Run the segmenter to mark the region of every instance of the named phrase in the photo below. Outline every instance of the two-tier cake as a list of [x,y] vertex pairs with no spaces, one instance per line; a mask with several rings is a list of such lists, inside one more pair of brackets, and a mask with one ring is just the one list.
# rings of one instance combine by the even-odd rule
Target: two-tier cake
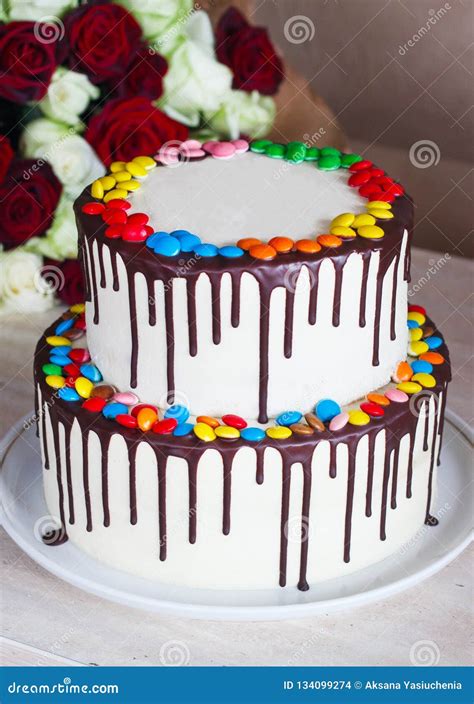
[[267,140],[201,143],[191,140],[155,155],[111,164],[110,173],[92,184],[75,203],[81,258],[86,284],[86,304],[73,306],[42,336],[36,351],[35,376],[46,501],[59,526],[44,540],[59,545],[69,537],[80,549],[108,565],[164,583],[191,587],[253,589],[287,586],[305,590],[311,584],[350,573],[391,556],[425,524],[436,524],[433,505],[450,366],[446,345],[421,306],[406,306],[414,206],[402,187],[371,162],[353,154],[298,143],[276,144]]

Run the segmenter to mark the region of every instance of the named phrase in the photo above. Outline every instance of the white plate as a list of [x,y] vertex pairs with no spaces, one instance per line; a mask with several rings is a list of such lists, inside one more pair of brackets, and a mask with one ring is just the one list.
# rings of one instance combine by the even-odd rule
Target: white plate
[[11,537],[32,559],[60,578],[84,590],[116,602],[170,615],[204,619],[231,620],[271,620],[302,617],[317,613],[348,608],[390,596],[418,583],[441,569],[456,557],[472,540],[472,458],[471,453],[472,433],[454,414],[447,412],[442,465],[440,469],[436,513],[442,516],[438,527],[422,529],[409,546],[384,561],[341,579],[331,580],[312,587],[305,593],[294,588],[247,591],[206,590],[166,586],[107,567],[86,555],[70,542],[54,547],[44,545],[38,534],[38,521],[49,514],[43,497],[39,448],[34,426],[25,430],[21,421],[9,432],[0,445],[1,474],[0,479],[0,517],[4,528]]

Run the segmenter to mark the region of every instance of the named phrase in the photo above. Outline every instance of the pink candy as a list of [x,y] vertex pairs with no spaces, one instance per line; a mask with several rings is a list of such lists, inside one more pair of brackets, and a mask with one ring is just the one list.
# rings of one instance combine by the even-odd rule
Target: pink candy
[[119,392],[115,393],[112,400],[115,402],[122,403],[128,406],[133,406],[139,403],[139,398],[132,392]]
[[232,142],[234,146],[237,154],[245,153],[249,148],[249,143],[245,140],[241,139],[232,140]]
[[201,145],[202,146],[200,141],[195,139],[189,139],[181,143],[181,150],[185,151],[186,150],[196,150],[201,149]]
[[409,397],[406,393],[398,389],[388,389],[385,393],[386,398],[393,402],[398,403],[402,403],[408,401]]
[[337,431],[345,427],[349,420],[349,414],[346,412],[342,412],[337,415],[330,421],[329,428],[330,431]]
[[236,152],[236,147],[230,142],[217,142],[211,141],[204,144],[203,147],[213,158],[222,159],[228,159],[232,157]]

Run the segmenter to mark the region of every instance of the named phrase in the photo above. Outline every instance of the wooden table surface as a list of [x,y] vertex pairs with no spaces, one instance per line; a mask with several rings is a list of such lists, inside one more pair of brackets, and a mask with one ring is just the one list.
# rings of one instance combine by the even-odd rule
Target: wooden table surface
[[[160,647],[170,641],[182,641],[189,650],[189,665],[410,665],[410,648],[419,641],[432,641],[439,651],[439,665],[471,664],[470,626],[472,593],[472,546],[435,576],[397,596],[349,611],[292,621],[243,623],[194,621],[157,615],[115,604],[88,594],[54,577],[25,555],[0,528],[3,585],[1,594],[2,660],[4,665],[59,665],[63,664],[134,665],[160,665]],[[424,250],[415,250],[413,254],[411,291],[417,293],[409,299],[424,304],[447,339],[452,357],[453,377],[447,405],[470,425],[473,419],[472,384],[472,295],[473,267],[471,261]],[[33,407],[32,356],[37,339],[57,314],[56,310],[42,315],[0,318],[1,350],[1,386],[0,435]]]

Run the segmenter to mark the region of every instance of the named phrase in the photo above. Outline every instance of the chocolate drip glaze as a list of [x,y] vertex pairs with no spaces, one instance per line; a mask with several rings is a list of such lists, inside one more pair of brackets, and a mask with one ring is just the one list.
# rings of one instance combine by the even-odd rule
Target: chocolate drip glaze
[[221,296],[220,292],[221,284],[221,277],[213,275],[210,279],[211,285],[211,298],[212,320],[212,335],[213,343],[216,345],[220,344],[221,340]]
[[83,429],[82,436],[82,452],[83,474],[83,484],[86,513],[86,528],[87,532],[91,532],[93,527],[92,524],[92,515],[90,494],[89,481],[89,470],[88,447],[88,435]]
[[428,490],[426,512],[425,524],[433,526],[438,525],[438,519],[429,513],[431,509],[432,489],[433,477],[436,453],[436,441],[438,430],[439,417],[437,412],[439,407],[439,399],[434,393],[433,395],[434,405],[432,438],[428,485]]
[[315,262],[315,265],[309,270],[310,282],[311,288],[310,288],[308,312],[308,323],[311,325],[315,325],[317,318],[317,306],[318,298],[319,276],[320,265],[322,260]]
[[65,538],[64,543],[67,538],[67,533],[65,525],[64,494],[62,480],[61,455],[60,452],[59,423],[52,423],[53,440],[53,444],[55,456],[57,485],[59,501],[60,523],[60,528],[58,528],[58,537],[54,538],[55,544],[60,544],[58,541],[60,532],[64,534]]
[[396,331],[395,327],[396,319],[396,300],[398,276],[399,263],[400,257],[400,252],[398,251],[394,261],[394,265],[392,285],[391,307],[390,330],[390,338],[392,341],[396,339]]
[[423,445],[423,451],[426,452],[429,446],[428,444],[429,424],[430,423],[429,400],[424,403],[425,409],[425,422],[424,426]]
[[264,456],[265,448],[256,448],[255,453],[256,451],[256,480],[257,484],[262,485],[264,481]]
[[279,583],[281,587],[286,586],[287,572],[288,531],[289,508],[290,496],[291,472],[291,464],[285,455],[282,455],[282,498],[281,511],[280,534],[280,576]]
[[372,504],[373,482],[374,467],[375,445],[378,431],[368,432],[368,473],[367,478],[366,501],[365,515],[370,518],[372,514]]
[[192,463],[188,463],[189,500],[189,541],[192,545],[196,542],[197,526],[197,464]]
[[268,367],[269,343],[269,310],[270,300],[264,292],[260,283],[260,298],[261,302],[260,317],[260,348],[259,383],[259,414],[258,419],[259,423],[264,423],[268,422],[267,408],[268,386],[268,376],[269,372]]
[[312,480],[311,461],[306,460],[302,463],[303,471],[303,492],[302,503],[301,526],[301,541],[300,564],[300,569],[298,585],[298,589],[302,591],[307,591],[309,587],[306,577],[307,573],[308,554],[310,534],[310,504]]
[[128,272],[129,305],[131,341],[131,365],[130,384],[131,388],[136,388],[137,384],[138,347],[138,325],[137,316],[136,293],[136,287],[135,276],[133,272]]
[[[40,436],[42,444],[44,457],[44,466],[46,470],[50,469],[49,455],[48,446],[46,424],[46,410],[42,401],[40,406],[42,407],[36,406],[37,412],[41,420],[41,434]],[[38,405],[38,396],[35,400]],[[37,388],[37,384],[35,382],[35,388]]]
[[[387,442],[385,453],[382,492],[380,527],[380,540],[386,540],[386,516],[388,497],[388,486],[390,474],[391,458],[391,443]],[[387,428],[386,434],[386,438],[388,438],[389,431]]]
[[106,246],[105,243],[98,243],[98,247],[97,252],[98,250],[99,272],[100,277],[99,284],[101,288],[106,288],[106,276],[105,271],[104,254],[104,250]]
[[336,478],[337,474],[337,442],[330,442],[330,453],[329,470],[329,474],[330,478]]
[[284,327],[284,354],[285,358],[291,358],[292,354],[293,336],[294,307],[295,295],[295,291],[287,289],[286,293]]
[[371,257],[370,251],[366,251],[361,254],[363,262],[362,279],[361,286],[359,310],[359,327],[366,327],[366,315],[367,293],[368,276],[369,272]]
[[[93,243],[91,240],[87,240],[87,245],[88,259],[90,267],[90,284],[91,296],[93,307],[94,313],[93,318],[93,322],[96,326],[99,322],[99,306],[97,286],[97,282],[95,261],[93,249]],[[98,250],[99,252],[99,245]]]
[[174,329],[173,306],[173,288],[171,284],[165,291],[165,319],[167,343],[167,377],[168,395],[167,402],[170,404],[174,403],[175,393],[174,360]]
[[393,457],[392,478],[391,497],[391,501],[390,505],[392,509],[396,509],[397,505],[397,495],[398,477],[399,457],[399,453],[400,445],[396,444],[393,450]]
[[334,289],[333,308],[333,312],[332,323],[334,327],[338,327],[340,323],[341,294],[342,288],[344,265],[345,267],[345,262],[339,262],[334,260],[335,278]]
[[406,498],[412,498],[412,487],[413,465],[413,460],[414,442],[415,438],[413,434],[410,434],[409,457],[407,471]]
[[437,461],[437,464],[439,467],[441,454],[442,447],[442,443],[444,427],[445,413],[447,397],[447,384],[445,383],[442,389],[442,397],[440,411],[438,429],[439,441],[439,445]]
[[158,500],[159,522],[159,544],[160,548],[159,553],[159,557],[160,561],[165,561],[167,554],[167,532],[166,488],[166,480],[167,458],[157,449],[155,449],[155,455],[157,464],[158,486]]
[[138,440],[137,442],[128,446],[129,460],[129,487],[130,509],[130,523],[135,526],[137,522],[137,505],[136,482],[136,457],[139,445]]
[[155,281],[147,278],[147,284],[148,306],[148,310],[149,326],[156,326],[156,308],[155,285]]
[[223,467],[223,523],[222,530],[224,535],[228,535],[230,533],[231,521],[231,497],[232,475],[232,465],[235,452],[231,454],[225,453],[222,455]]
[[75,520],[74,504],[73,487],[72,483],[71,464],[70,436],[69,432],[65,438],[66,471],[67,489],[68,495],[69,517],[69,524],[74,524]]
[[353,503],[355,480],[355,475],[356,455],[357,449],[349,446],[348,451],[348,466],[347,489],[344,540],[344,554],[343,558],[345,563],[350,562],[351,534],[352,530],[352,521]]
[[231,275],[231,287],[232,292],[231,315],[231,324],[233,328],[237,328],[240,323],[240,297],[241,279],[242,273],[237,273],[233,272]]
[[108,474],[109,454],[108,443],[104,444],[101,440],[101,470],[102,492],[103,518],[103,523],[104,527],[109,527],[110,525],[109,493],[108,484]]
[[196,287],[196,279],[191,278],[187,280],[187,304],[188,326],[189,352],[192,357],[197,356],[197,340],[196,307],[196,301],[195,297]]
[[112,287],[114,291],[119,291],[118,263],[118,255],[116,251],[110,250],[111,263],[112,273],[112,281],[113,279]]

